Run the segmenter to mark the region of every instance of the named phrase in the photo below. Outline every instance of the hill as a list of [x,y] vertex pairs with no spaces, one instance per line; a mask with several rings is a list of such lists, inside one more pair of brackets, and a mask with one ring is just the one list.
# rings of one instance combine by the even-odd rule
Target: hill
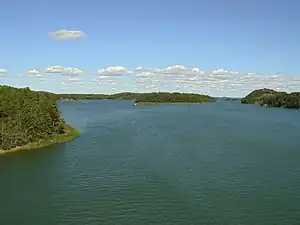
[[248,104],[258,104],[262,106],[269,107],[276,107],[291,108],[295,108],[299,109],[300,107],[300,92],[296,92],[288,94],[289,93],[283,92],[278,92],[271,89],[260,89],[252,92],[245,97],[241,99],[241,103]]

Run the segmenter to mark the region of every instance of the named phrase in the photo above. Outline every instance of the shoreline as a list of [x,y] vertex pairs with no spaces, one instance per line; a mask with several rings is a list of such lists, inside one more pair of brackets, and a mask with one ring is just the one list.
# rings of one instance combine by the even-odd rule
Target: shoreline
[[161,105],[168,104],[166,105],[179,104],[197,104],[212,103],[210,102],[140,102],[138,103],[133,103],[132,106],[150,106]]
[[20,151],[31,150],[40,149],[51,146],[56,144],[70,141],[78,137],[80,134],[79,130],[78,130],[75,128],[74,128],[68,124],[65,124],[65,133],[58,135],[53,136],[51,139],[44,139],[34,142],[26,144],[27,145],[19,146],[15,147],[8,150],[4,150],[0,149],[0,156],[3,155],[5,155],[9,153]]

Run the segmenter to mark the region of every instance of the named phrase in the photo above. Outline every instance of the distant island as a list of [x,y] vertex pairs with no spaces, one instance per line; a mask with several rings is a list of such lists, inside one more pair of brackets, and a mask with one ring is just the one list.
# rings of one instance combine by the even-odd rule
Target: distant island
[[7,86],[0,86],[0,120],[1,124],[0,133],[0,154],[6,153],[19,150],[26,150],[40,148],[51,145],[56,143],[68,141],[73,139],[79,135],[79,133],[76,129],[65,123],[64,119],[61,116],[56,103],[56,97],[52,93],[44,92],[37,92],[33,91],[28,88],[15,88]]
[[207,95],[188,93],[180,93],[176,92],[172,93],[164,92],[154,92],[150,93],[146,93],[140,94],[136,97],[135,102],[136,105],[148,105],[166,103],[199,103],[212,102],[216,101],[216,99]]
[[271,89],[267,89],[266,88],[262,89],[256,90],[252,92],[245,97],[241,99],[241,103],[246,104],[258,104],[265,107],[273,107],[292,108],[299,109],[300,107],[300,92],[294,92],[289,94],[285,92],[278,92]]

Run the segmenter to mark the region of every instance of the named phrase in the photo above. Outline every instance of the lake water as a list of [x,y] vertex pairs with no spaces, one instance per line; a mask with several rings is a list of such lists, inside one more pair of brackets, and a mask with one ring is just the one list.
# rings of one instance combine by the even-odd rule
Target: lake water
[[300,110],[262,108],[254,105],[243,105],[238,102],[223,101],[199,105],[168,105],[141,107],[131,107],[131,101],[105,101],[60,102],[60,108],[67,121],[82,131],[81,136],[73,141],[41,150],[15,153],[0,157],[0,225],[7,225],[128,225],[178,225],[293,225],[300,224]]

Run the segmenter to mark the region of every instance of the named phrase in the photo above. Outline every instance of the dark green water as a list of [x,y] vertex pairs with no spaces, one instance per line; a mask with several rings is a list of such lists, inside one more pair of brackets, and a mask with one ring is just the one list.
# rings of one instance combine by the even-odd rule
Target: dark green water
[[294,110],[261,108],[256,106],[239,104],[238,102],[222,102],[199,105],[173,105],[142,107],[131,107],[129,101],[83,101],[61,103],[60,107],[66,120],[81,130],[82,134],[78,139],[42,150],[15,153],[0,158],[0,225],[77,225],[81,224],[98,225],[148,224],[219,225],[293,225],[300,224],[300,111]]

